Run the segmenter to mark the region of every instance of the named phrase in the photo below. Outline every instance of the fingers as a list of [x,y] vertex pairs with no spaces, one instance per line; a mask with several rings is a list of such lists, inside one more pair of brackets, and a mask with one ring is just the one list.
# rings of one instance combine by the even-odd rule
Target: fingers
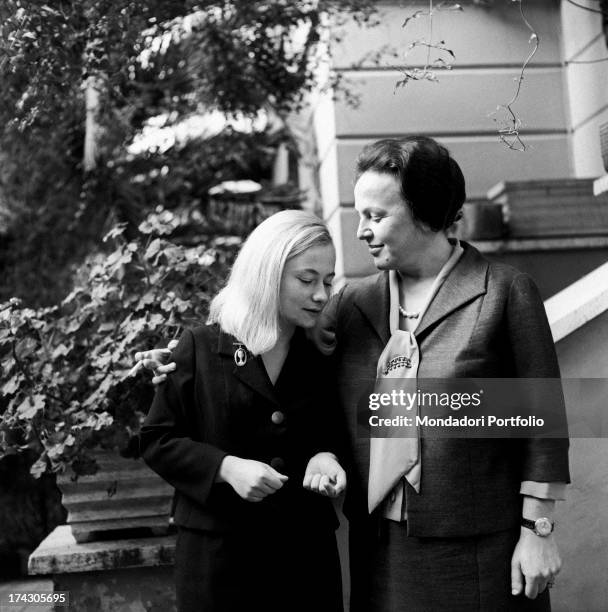
[[[138,360],[136,364],[131,369],[127,374],[127,377],[131,377],[136,376],[139,372],[144,366],[142,361]],[[137,352],[136,355],[138,354]]]
[[512,562],[511,567],[511,582],[512,594],[516,596],[522,593],[524,582],[524,578],[520,566],[518,562]]
[[305,474],[303,482],[303,486],[306,490],[311,488],[311,484],[314,473],[311,471],[307,470]]
[[278,488],[266,482],[262,481],[257,485],[253,487],[252,491],[253,495],[258,496],[265,497],[271,494],[276,492],[280,486]]
[[162,383],[166,380],[167,376],[164,374],[159,374],[161,375],[157,375],[153,376],[152,380],[152,384],[156,386]]
[[525,592],[526,597],[530,599],[535,599],[539,592],[539,582],[534,579],[526,579]]
[[177,344],[177,340],[172,340],[169,344],[167,348],[159,349],[154,349],[146,351],[139,351],[135,353],[134,358],[136,362],[135,366],[128,372],[128,376],[134,376],[139,373],[142,368],[153,370],[155,375],[152,383],[157,384],[165,380],[165,376],[161,376],[176,369],[175,363],[166,363],[170,356],[172,350]]
[[288,476],[282,474],[273,469],[271,466],[265,465],[264,468],[264,472],[259,478],[255,485],[251,486],[251,488],[247,493],[245,498],[247,501],[258,502],[262,500],[269,495],[276,493],[288,479]]
[[168,373],[176,370],[176,362],[172,362],[165,365],[158,365],[155,369],[157,375],[163,374],[167,374]]
[[335,476],[334,489],[336,496],[342,494],[346,488],[347,484],[346,472],[342,469],[340,469]]
[[303,487],[313,492],[333,498],[338,496],[345,490],[347,482],[346,478],[346,474],[340,466],[333,474],[329,474],[307,470],[303,480]]
[[172,351],[178,344],[180,342],[176,339],[174,339],[168,342],[167,349],[168,351]]
[[168,348],[162,348],[136,352],[134,357],[136,361],[151,360],[156,362],[161,363],[165,362],[171,353],[171,349],[167,347]]
[[176,365],[174,362],[164,365],[158,365],[158,362],[150,360],[143,360],[144,367],[148,368],[153,370],[154,374],[152,381],[153,385],[157,385],[165,381],[167,377],[167,373],[171,372],[176,370]]
[[319,480],[319,490],[324,494],[329,496],[333,496],[333,488],[329,478],[326,474],[322,474]]
[[275,491],[281,488],[286,481],[290,478],[285,475],[280,473],[273,468],[267,465],[267,473],[263,476],[262,481],[269,486]]

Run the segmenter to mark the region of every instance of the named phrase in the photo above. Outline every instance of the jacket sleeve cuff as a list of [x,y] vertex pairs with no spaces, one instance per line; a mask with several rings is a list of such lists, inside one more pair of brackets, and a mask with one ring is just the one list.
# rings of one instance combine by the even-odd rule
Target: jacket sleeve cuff
[[534,497],[540,499],[565,500],[566,490],[566,482],[546,482],[522,481],[520,489],[520,494]]

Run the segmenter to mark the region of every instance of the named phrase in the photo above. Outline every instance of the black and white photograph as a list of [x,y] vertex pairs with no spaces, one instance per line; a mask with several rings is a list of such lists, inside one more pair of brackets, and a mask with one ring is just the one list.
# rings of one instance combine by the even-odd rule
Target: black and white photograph
[[0,612],[608,612],[608,9],[608,0],[1,0],[0,19]]

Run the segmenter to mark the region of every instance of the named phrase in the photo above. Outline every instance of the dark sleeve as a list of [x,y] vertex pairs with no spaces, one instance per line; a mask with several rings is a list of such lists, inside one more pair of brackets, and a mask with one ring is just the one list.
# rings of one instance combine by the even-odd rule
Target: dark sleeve
[[[514,278],[510,288],[507,307],[508,330],[517,378],[533,378],[560,379],[560,372],[554,343],[542,300],[533,280],[527,274],[520,274]],[[570,482],[568,462],[568,438],[535,438],[523,440],[524,449],[522,479],[539,482]],[[542,397],[543,405],[550,405],[555,423],[560,423],[560,430],[567,436],[566,414],[563,395],[560,384],[552,384],[548,386],[551,398]]]
[[318,404],[317,415],[317,425],[315,433],[315,443],[313,455],[317,452],[330,452],[336,455],[341,464],[345,461],[346,433],[345,422],[339,401],[333,357],[318,357],[322,366],[321,376],[323,381],[319,388],[322,389],[322,396]]
[[[171,355],[177,367],[157,389],[150,411],[144,422],[140,436],[141,452],[144,459],[149,466],[180,492],[193,499],[200,504],[205,504],[210,494],[218,470],[223,459],[227,453],[210,444],[198,441],[191,437],[196,423],[195,410],[205,409],[196,405],[194,385],[195,374],[197,367],[197,360],[204,361],[208,352],[205,346],[195,347],[194,334],[187,329]],[[196,336],[199,343],[205,343],[204,336]]]

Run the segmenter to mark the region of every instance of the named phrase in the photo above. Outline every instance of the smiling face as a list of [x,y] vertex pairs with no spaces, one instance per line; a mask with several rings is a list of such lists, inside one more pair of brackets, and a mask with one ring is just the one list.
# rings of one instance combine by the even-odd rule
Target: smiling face
[[280,287],[280,301],[279,312],[281,329],[285,331],[293,327],[313,328],[319,315],[329,298],[334,275],[335,259],[335,251],[333,245],[328,243],[312,247],[287,261],[285,265]]
[[392,175],[369,170],[363,173],[357,181],[354,189],[355,207],[359,215],[358,238],[366,242],[376,267],[381,270],[405,270],[420,257],[433,236],[433,232],[415,223],[410,208],[404,200],[398,180]]

